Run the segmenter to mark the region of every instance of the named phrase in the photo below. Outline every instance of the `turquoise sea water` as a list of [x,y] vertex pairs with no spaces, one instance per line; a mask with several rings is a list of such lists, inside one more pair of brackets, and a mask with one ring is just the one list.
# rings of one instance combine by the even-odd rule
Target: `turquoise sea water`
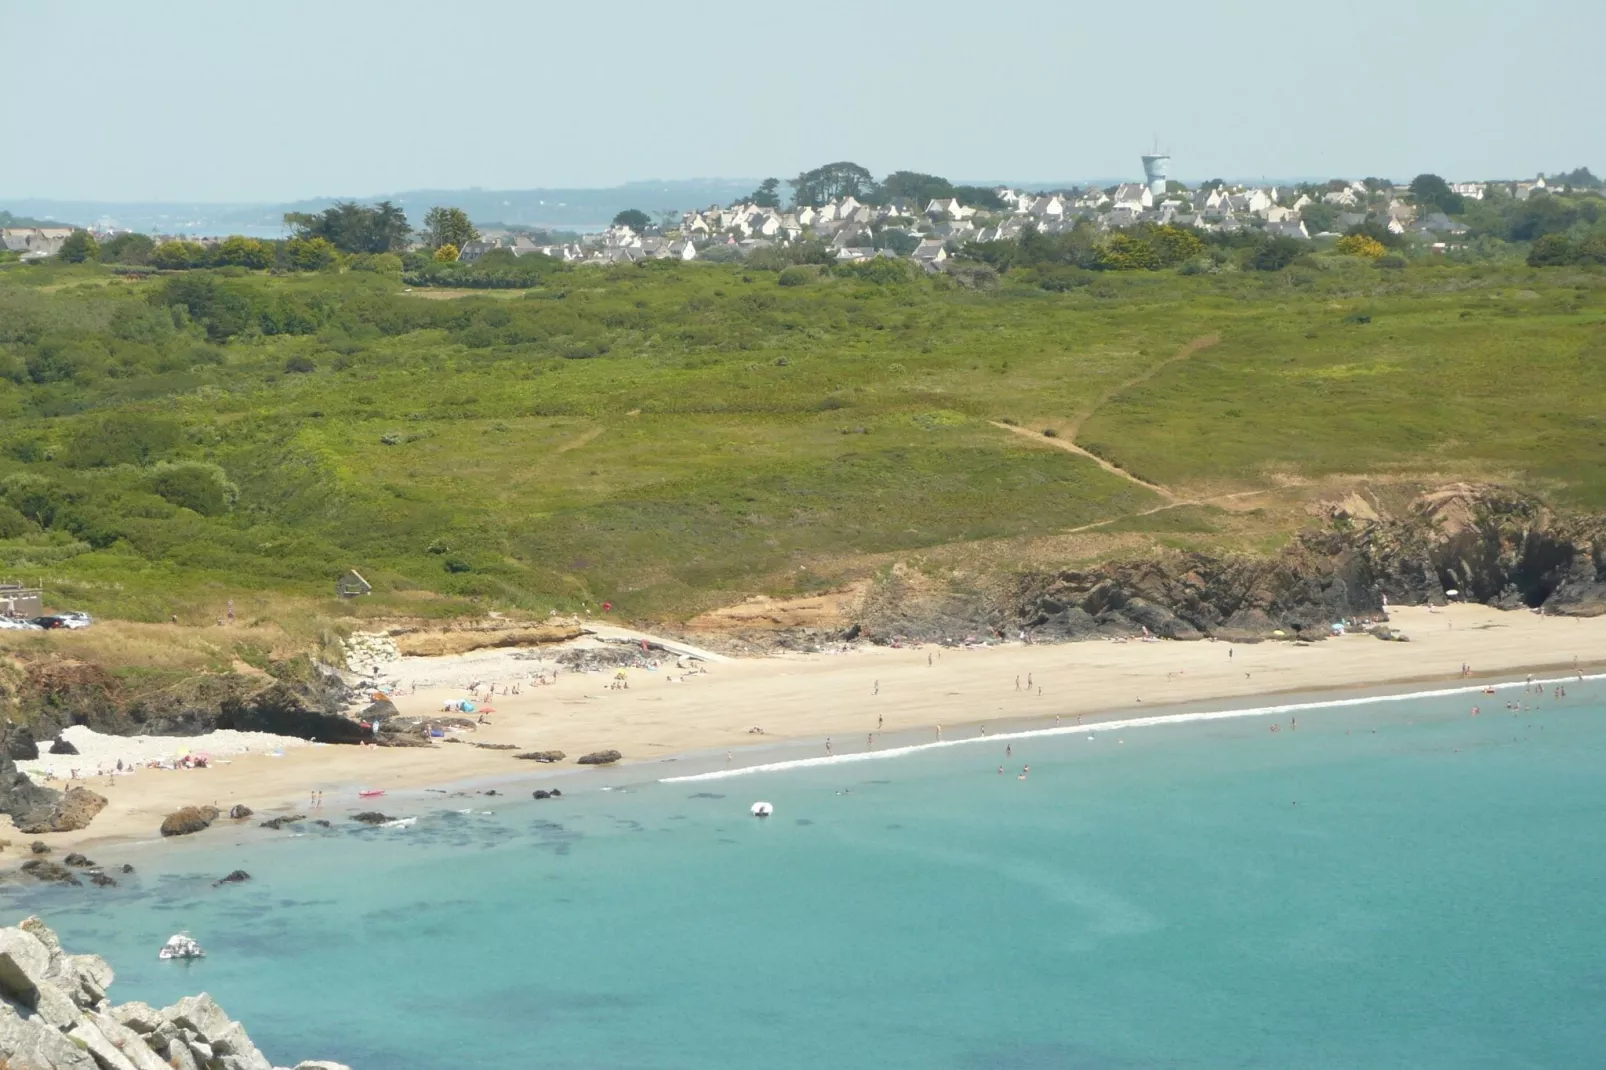
[[[213,830],[191,843],[96,851],[100,862],[132,861],[140,871],[117,889],[8,887],[0,896],[9,916],[41,912],[71,949],[102,952],[119,973],[112,997],[160,1003],[209,990],[277,1062],[334,1057],[362,1070],[770,1068],[1539,1067],[1597,1065],[1606,1046],[1606,685],[1577,683],[1564,703],[1505,692],[1299,712],[1297,732],[1261,716],[1019,740],[995,741],[890,759],[680,784],[570,778],[564,799],[387,797],[386,812],[421,816],[410,829],[337,828],[293,837],[254,828]],[[191,966],[157,962],[156,948],[178,929],[189,929],[212,953]],[[210,881],[240,866],[255,875],[249,885],[212,888]],[[757,798],[777,806],[768,822],[747,816]],[[1537,702],[1537,712],[1515,715],[1500,708],[1509,700]]]

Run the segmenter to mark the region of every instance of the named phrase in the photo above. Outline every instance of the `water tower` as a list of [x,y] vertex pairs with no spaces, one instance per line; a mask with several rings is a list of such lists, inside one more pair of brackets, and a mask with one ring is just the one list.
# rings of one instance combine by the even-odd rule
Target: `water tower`
[[1152,154],[1146,154],[1141,157],[1148,187],[1156,203],[1165,196],[1167,189],[1167,181],[1170,159],[1169,154],[1160,154],[1156,151]]

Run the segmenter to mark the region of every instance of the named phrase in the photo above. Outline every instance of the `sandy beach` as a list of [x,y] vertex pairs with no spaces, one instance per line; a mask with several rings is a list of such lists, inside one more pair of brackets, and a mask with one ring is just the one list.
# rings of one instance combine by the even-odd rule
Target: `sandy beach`
[[[629,670],[626,688],[612,688],[614,672],[559,672],[555,683],[536,686],[532,677],[557,663],[510,649],[434,658],[403,658],[384,667],[386,678],[400,681],[393,700],[404,715],[437,715],[448,701],[469,697],[467,683],[496,683],[490,723],[426,749],[313,745],[237,753],[207,769],[141,770],[129,776],[91,778],[87,783],[110,802],[88,830],[37,837],[58,849],[129,839],[155,839],[162,816],[182,805],[248,805],[262,817],[292,811],[306,813],[312,791],[325,792],[323,815],[339,820],[367,805],[356,794],[366,788],[396,791],[490,779],[534,780],[590,751],[617,748],[629,763],[659,762],[677,755],[729,751],[734,765],[771,760],[775,743],[801,741],[842,754],[868,749],[871,734],[909,741],[978,733],[984,725],[1052,723],[1056,716],[1146,716],[1184,704],[1461,679],[1463,663],[1477,680],[1591,669],[1606,665],[1606,618],[1557,618],[1469,605],[1433,610],[1416,607],[1392,609],[1392,624],[1409,643],[1352,634],[1309,644],[1142,641],[1033,645],[1016,643],[974,649],[857,647],[842,653],[799,654],[705,663],[702,673],[687,674],[669,657],[657,671]],[[555,768],[514,760],[509,751],[477,748],[468,741],[567,751],[568,761]],[[3,858],[21,861],[20,846],[33,838],[0,829],[13,845]],[[172,744],[206,749],[203,737]],[[521,695],[499,693],[518,682]]]

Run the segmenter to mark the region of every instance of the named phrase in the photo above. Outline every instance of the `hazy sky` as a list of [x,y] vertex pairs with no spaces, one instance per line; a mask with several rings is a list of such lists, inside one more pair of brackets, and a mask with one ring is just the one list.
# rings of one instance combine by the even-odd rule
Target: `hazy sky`
[[820,0],[806,5],[674,0],[482,0],[468,5],[408,0],[204,0],[0,0],[5,86],[0,91],[0,198],[265,201],[422,188],[603,186],[635,179],[790,175],[827,161],[852,158],[878,174],[903,168],[971,179],[1063,180],[1134,175],[1154,135],[1174,155],[1173,178],[1380,175],[1402,180],[1427,169],[1452,178],[1519,177],[1586,164],[1606,171],[1606,3],[1601,0],[1329,0],[1304,5],[1241,0],[976,4],[957,0]]

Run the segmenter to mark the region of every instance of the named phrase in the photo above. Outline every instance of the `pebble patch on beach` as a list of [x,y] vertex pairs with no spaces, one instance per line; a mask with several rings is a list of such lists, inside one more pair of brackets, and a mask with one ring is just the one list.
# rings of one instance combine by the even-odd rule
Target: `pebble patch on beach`
[[140,766],[148,762],[174,759],[183,754],[208,754],[214,759],[226,759],[245,753],[266,753],[310,745],[308,740],[268,733],[219,729],[201,736],[121,736],[101,734],[85,726],[71,726],[60,734],[80,752],[75,755],[47,754],[49,741],[42,741],[39,759],[19,761],[17,767],[31,776],[49,776],[65,779],[75,769],[80,778],[113,770],[120,759],[126,767]]

